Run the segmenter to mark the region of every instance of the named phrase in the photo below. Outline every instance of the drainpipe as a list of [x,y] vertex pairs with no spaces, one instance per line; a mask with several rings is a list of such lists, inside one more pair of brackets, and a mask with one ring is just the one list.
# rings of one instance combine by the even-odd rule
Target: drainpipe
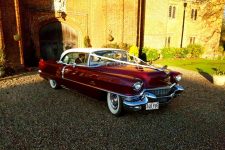
[[24,61],[23,48],[22,37],[21,24],[20,11],[20,7],[19,0],[14,0],[15,11],[16,19],[16,27],[17,33],[20,37],[21,39],[18,41],[20,54],[20,64],[23,65],[24,65]]
[[142,54],[142,49],[144,45],[144,31],[145,27],[144,29],[145,23],[145,12],[146,0],[138,0],[138,10],[137,19],[138,17],[137,22],[137,45],[139,48],[139,58]]
[[1,14],[2,16],[1,11],[1,7],[0,10],[0,45],[1,43],[0,48],[3,52],[4,55],[4,39],[3,32],[2,23],[2,19]]
[[184,6],[183,19],[182,28],[181,39],[180,48],[184,47],[183,46],[183,38],[184,32],[185,18],[186,10],[187,4],[186,0],[184,0]]
[[124,6],[125,8],[124,4],[124,0],[122,2],[123,7],[122,8],[122,40],[121,40],[123,44],[124,42],[124,21],[125,17],[124,14],[125,16],[124,12],[125,10]]

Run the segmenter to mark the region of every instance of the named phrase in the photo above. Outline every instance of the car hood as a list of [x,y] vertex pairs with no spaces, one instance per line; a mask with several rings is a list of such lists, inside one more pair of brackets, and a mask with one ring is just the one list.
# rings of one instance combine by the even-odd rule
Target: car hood
[[155,69],[139,67],[131,65],[119,65],[115,66],[103,66],[98,68],[99,70],[99,71],[116,75],[118,74],[119,75],[128,76],[133,78],[137,78],[142,80],[144,84],[145,88],[152,88],[164,86],[168,85],[170,82],[170,72],[168,71],[162,71]]

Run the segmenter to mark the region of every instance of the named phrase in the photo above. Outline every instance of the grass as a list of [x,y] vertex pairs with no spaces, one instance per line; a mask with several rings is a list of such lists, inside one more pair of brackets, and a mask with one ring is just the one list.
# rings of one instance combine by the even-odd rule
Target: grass
[[225,70],[225,60],[216,60],[198,59],[161,59],[163,60],[158,60],[154,62],[156,64],[172,66],[178,67],[189,70],[198,71],[199,73],[199,71],[207,73],[211,75],[215,73],[215,68],[220,68],[221,70]]

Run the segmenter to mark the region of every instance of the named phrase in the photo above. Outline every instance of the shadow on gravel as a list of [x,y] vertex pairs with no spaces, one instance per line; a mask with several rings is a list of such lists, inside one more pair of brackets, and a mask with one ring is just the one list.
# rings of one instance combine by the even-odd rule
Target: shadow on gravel
[[[158,110],[154,111],[141,111],[137,112],[127,111],[125,115],[118,118],[111,115],[107,108],[106,101],[97,99],[71,90],[62,89],[54,90],[50,88],[48,82],[41,79],[36,80],[30,79],[32,83],[16,86],[11,86],[11,88],[1,88],[0,93],[0,149],[100,149],[223,149],[225,144],[224,140],[225,134],[225,99],[225,89],[186,78],[180,84],[184,86],[185,91],[181,96],[174,100],[167,106],[162,107]],[[4,80],[0,84],[8,81]]]
[[8,76],[1,78],[0,77],[0,81],[5,80],[17,78],[27,76],[34,75],[38,74],[38,70],[30,72],[24,72],[16,74],[12,76]]
[[213,79],[211,75],[205,72],[201,69],[200,68],[196,68],[199,73],[200,74],[206,79],[210,82],[213,83]]

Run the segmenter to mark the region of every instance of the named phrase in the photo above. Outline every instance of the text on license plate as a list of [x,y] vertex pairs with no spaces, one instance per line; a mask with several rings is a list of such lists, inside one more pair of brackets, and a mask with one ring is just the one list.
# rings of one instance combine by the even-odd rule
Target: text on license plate
[[159,109],[159,102],[150,102],[152,103],[147,103],[146,106],[146,110],[150,110]]

